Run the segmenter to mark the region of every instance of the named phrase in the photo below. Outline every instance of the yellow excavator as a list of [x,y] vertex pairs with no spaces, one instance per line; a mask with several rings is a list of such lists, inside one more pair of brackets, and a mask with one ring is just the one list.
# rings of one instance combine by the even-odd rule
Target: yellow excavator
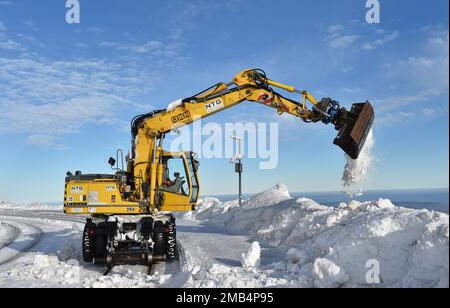
[[[73,174],[69,171],[65,180],[64,205],[64,213],[74,215],[89,215],[83,232],[82,247],[84,261],[104,265],[109,269],[118,264],[137,264],[150,266],[156,262],[172,262],[178,259],[175,218],[170,212],[190,211],[194,210],[199,196],[200,189],[198,169],[199,163],[196,154],[192,152],[166,152],[163,147],[166,134],[179,128],[237,105],[245,101],[256,102],[275,109],[279,114],[288,113],[306,122],[332,124],[339,132],[333,143],[341,147],[352,159],[357,159],[374,121],[374,110],[369,102],[354,104],[350,110],[341,107],[337,101],[327,98],[318,101],[308,92],[270,80],[261,69],[248,69],[237,74],[230,83],[219,83],[164,110],[157,110],[135,117],[131,123],[132,142],[130,154],[126,158],[126,168],[121,149],[116,152],[116,159],[110,158],[109,163],[116,172],[112,174],[82,174],[79,170]],[[299,101],[288,98],[274,90],[279,89],[300,95]],[[170,171],[174,171],[172,178]]]

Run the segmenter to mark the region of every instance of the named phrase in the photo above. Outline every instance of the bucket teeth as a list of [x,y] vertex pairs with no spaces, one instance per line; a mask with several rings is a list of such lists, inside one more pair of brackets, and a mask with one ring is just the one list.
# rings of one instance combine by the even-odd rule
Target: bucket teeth
[[350,111],[346,111],[340,118],[336,125],[339,130],[338,136],[334,141],[334,143],[343,149],[345,153],[353,159],[357,159],[364,146],[367,137],[372,127],[374,120],[374,110],[372,106],[369,102],[354,104]]

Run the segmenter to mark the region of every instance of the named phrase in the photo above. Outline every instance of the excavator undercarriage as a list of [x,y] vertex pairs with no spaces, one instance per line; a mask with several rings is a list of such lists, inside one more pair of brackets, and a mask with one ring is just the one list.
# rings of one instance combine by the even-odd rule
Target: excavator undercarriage
[[146,216],[139,219],[126,219],[122,217],[112,216],[95,216],[87,219],[83,233],[82,245],[83,251],[83,258],[85,262],[106,266],[107,270],[106,275],[114,265],[142,265],[147,266],[150,272],[152,265],[159,262],[174,262],[178,260],[179,255],[177,247],[176,230],[175,218],[171,215],[166,215],[162,214],[157,216]]

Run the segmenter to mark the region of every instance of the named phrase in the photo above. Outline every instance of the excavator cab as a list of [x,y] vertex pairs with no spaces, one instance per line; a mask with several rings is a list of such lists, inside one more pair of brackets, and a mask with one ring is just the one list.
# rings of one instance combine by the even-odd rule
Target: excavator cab
[[[196,205],[199,195],[199,188],[198,169],[199,163],[195,156],[195,154],[191,152],[164,152],[162,162],[163,173],[162,178],[162,182],[160,188],[163,200],[161,210],[164,211],[170,211],[191,210]],[[187,205],[190,209],[184,209]]]

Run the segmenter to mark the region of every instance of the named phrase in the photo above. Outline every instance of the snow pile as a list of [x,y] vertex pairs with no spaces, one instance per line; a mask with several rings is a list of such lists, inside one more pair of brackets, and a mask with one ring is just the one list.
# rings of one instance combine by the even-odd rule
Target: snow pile
[[63,210],[63,205],[61,204],[49,204],[36,202],[34,203],[18,203],[0,202],[0,211],[3,210],[18,210],[23,211],[21,210],[38,211],[58,211],[62,212]]
[[314,261],[313,268],[313,273],[316,277],[314,283],[316,287],[323,288],[335,288],[340,286],[347,282],[349,278],[348,274],[344,272],[341,268],[329,260],[322,258],[318,258]]
[[254,242],[253,242],[247,253],[242,253],[241,263],[244,268],[252,268],[259,267],[261,258],[261,249],[260,244],[256,241]]
[[[163,269],[159,270],[157,266],[154,267],[154,275],[147,275],[147,268],[136,266],[115,266],[108,276],[103,276],[104,267],[87,264],[82,261],[80,244],[83,224],[41,218],[37,219],[26,218],[27,223],[39,224],[44,234],[40,242],[26,253],[20,255],[10,266],[6,266],[4,271],[0,271],[0,287],[53,288],[67,287],[74,288],[123,288],[146,287],[155,287],[167,282],[171,277]],[[19,223],[15,223],[27,238],[29,232]],[[14,244],[14,248],[21,249],[18,244]],[[20,217],[14,220],[22,220]],[[4,229],[2,224],[0,231]],[[19,243],[23,242],[22,238]]]
[[16,231],[12,226],[0,222],[0,248],[1,248],[5,245],[6,245],[15,237]]
[[343,190],[347,195],[351,197],[355,196],[362,195],[363,191],[363,186],[367,180],[368,174],[374,162],[374,158],[372,154],[372,150],[374,145],[374,139],[372,129],[368,135],[364,146],[357,160],[353,159],[347,155],[346,156],[347,163],[344,170],[342,178],[343,184]]
[[268,190],[258,194],[254,196],[249,200],[243,204],[243,207],[248,208],[255,208],[263,206],[270,206],[278,203],[283,201],[291,199],[287,186],[283,184],[279,184],[274,187]]
[[[182,217],[186,219],[209,220],[222,215],[239,206],[238,200],[223,202],[216,198],[207,197],[199,200],[195,211],[186,214]],[[273,188],[256,195],[248,200],[243,200],[242,208],[257,208],[263,206],[271,206],[283,201],[291,199],[287,186],[282,184],[278,184]]]
[[295,285],[291,284],[289,280],[275,270],[271,269],[258,269],[254,268],[232,267],[221,264],[213,264],[210,268],[199,265],[194,266],[188,269],[191,273],[191,274],[185,286],[189,288],[215,288],[219,287],[224,288],[259,288],[282,287],[294,287]]
[[227,212],[231,209],[239,206],[238,200],[226,202],[222,203],[219,199],[215,198],[207,197],[198,201],[198,205],[196,207],[196,211],[186,213],[183,218],[187,219],[191,219],[208,220],[223,214]]
[[63,262],[57,256],[37,254],[32,260],[27,262],[19,267],[17,266],[11,270],[0,275],[1,280],[7,279],[9,285],[24,285],[28,287],[68,287],[97,288],[130,288],[154,287],[167,281],[171,275],[147,275],[145,271],[136,271],[135,269],[119,266],[114,268],[111,274],[107,276],[103,276],[101,272],[103,268],[94,267],[90,270],[86,269],[84,265],[80,265],[79,261],[74,259]]
[[265,198],[270,206],[263,204],[259,207],[235,207],[211,219],[209,223],[248,234],[261,242],[284,249],[286,253],[286,259],[269,267],[262,267],[262,271],[276,270],[286,274],[282,277],[300,287],[341,287],[367,286],[368,282],[366,278],[371,262],[375,261],[380,267],[379,276],[382,287],[449,287],[449,218],[447,214],[424,210],[414,210],[395,206],[388,200],[381,199],[377,201],[367,202],[354,201],[349,204],[343,204],[338,208],[327,207],[305,198],[287,200],[274,204],[267,193]]
[[7,225],[1,222],[0,223],[0,236],[5,233],[6,233],[7,227]]

